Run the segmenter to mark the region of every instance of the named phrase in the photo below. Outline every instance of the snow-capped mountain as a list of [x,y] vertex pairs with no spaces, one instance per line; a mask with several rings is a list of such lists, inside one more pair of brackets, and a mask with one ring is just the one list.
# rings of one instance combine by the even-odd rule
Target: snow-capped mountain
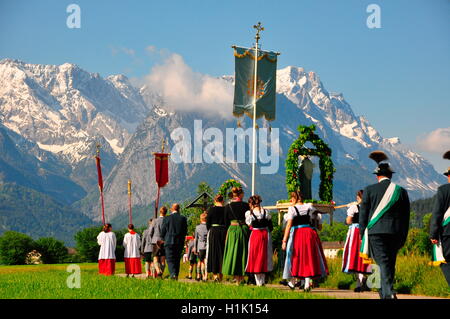
[[[193,137],[194,120],[203,120],[203,129],[214,127],[224,132],[226,128],[236,128],[236,120],[206,117],[203,113],[171,111],[164,102],[164,96],[146,86],[135,88],[125,76],[117,75],[104,78],[95,73],[89,73],[72,64],[67,63],[59,66],[29,64],[14,60],[7,59],[0,61],[0,123],[26,140],[30,141],[68,166],[70,179],[87,190],[89,195],[75,206],[91,217],[98,218],[98,194],[95,190],[96,180],[95,164],[92,158],[97,141],[102,145],[102,162],[104,169],[106,211],[109,219],[127,210],[126,190],[127,180],[133,179],[133,205],[144,206],[151,204],[155,198],[156,190],[152,153],[159,150],[162,138],[168,139],[175,128],[187,128]],[[261,194],[266,205],[274,204],[276,200],[286,198],[284,161],[289,146],[298,135],[297,128],[299,124],[306,125],[315,124],[319,135],[331,146],[336,170],[334,184],[334,199],[338,204],[353,201],[355,191],[375,181],[371,174],[376,164],[368,159],[368,154],[375,149],[386,150],[396,174],[393,181],[407,188],[412,199],[431,196],[444,179],[429,162],[400,143],[398,138],[383,138],[364,116],[356,116],[342,94],[328,92],[316,73],[290,66],[277,71],[277,119],[269,124],[274,128],[280,128],[280,166],[275,175],[257,175],[257,192]],[[205,181],[216,188],[226,179],[231,177],[241,180],[249,190],[251,171],[250,164],[221,163],[217,164],[193,163],[176,164],[170,160],[170,182],[163,190],[163,200],[182,201],[192,197],[199,182]],[[223,76],[223,82],[233,86],[233,77]],[[318,171],[316,167],[313,187],[318,188]],[[250,122],[248,118],[242,123],[243,127],[250,127]],[[174,145],[174,141],[169,140],[169,149]]]
[[[15,60],[5,59],[0,62],[0,120],[3,125],[25,138],[38,144],[41,149],[51,152],[73,167],[76,172],[81,164],[83,167],[86,160],[90,161],[97,142],[102,145],[102,152],[108,159],[106,163],[114,164],[117,156],[121,154],[132,133],[149,111],[138,90],[131,86],[126,77],[122,75],[113,76],[103,79],[99,74],[86,72],[73,64],[66,63],[58,66],[30,64]],[[91,178],[78,178],[83,187],[88,188]]]

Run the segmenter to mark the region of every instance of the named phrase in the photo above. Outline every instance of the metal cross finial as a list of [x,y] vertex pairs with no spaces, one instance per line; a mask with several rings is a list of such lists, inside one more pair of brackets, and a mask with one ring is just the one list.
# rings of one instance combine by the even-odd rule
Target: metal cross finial
[[255,28],[257,30],[255,38],[256,40],[256,42],[257,44],[260,38],[260,31],[263,31],[264,29],[264,27],[262,27],[261,22],[258,22],[258,24],[253,26],[253,28]]

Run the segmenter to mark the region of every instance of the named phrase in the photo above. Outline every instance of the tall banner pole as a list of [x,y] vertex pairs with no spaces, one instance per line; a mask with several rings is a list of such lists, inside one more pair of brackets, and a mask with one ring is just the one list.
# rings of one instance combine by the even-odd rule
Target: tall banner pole
[[252,157],[252,195],[255,195],[255,179],[256,157],[257,142],[256,135],[256,118],[257,96],[257,78],[258,56],[258,48],[260,36],[259,32],[265,29],[262,27],[260,22],[257,23],[259,24],[252,26],[257,30],[255,38],[256,39],[255,48],[255,55],[254,78],[254,85],[253,118],[253,135],[252,140],[253,138]]
[[154,218],[157,218],[157,216],[159,205],[160,192],[160,188],[158,185],[157,193],[157,197],[155,203]]
[[131,198],[132,200],[131,184],[131,180],[128,180],[128,197],[129,213],[129,223],[132,224],[132,205]]

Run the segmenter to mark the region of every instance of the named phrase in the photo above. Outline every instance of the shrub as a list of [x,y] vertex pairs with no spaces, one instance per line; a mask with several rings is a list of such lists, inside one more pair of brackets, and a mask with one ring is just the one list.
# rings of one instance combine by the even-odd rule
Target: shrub
[[[100,249],[100,247],[97,242],[97,236],[102,230],[102,226],[96,226],[81,230],[75,235],[76,245],[77,250],[81,260],[85,262],[97,262]],[[124,236],[128,231],[128,229],[123,229],[119,230],[113,230],[116,236],[116,248],[115,253],[116,257],[116,261],[120,262],[124,260],[124,251],[123,242]]]
[[319,232],[319,236],[322,242],[323,241],[345,241],[347,235],[348,229],[348,227],[342,223],[336,222],[331,226],[327,223],[322,224],[322,231]]
[[412,255],[431,256],[432,246],[428,233],[421,229],[414,228],[409,230],[407,238],[405,244],[401,249],[399,253],[401,255]]
[[26,257],[28,253],[34,249],[34,243],[32,238],[27,235],[18,232],[12,231],[6,231],[0,238],[0,263],[8,265],[21,265],[25,264]]
[[97,238],[98,234],[102,231],[102,226],[95,226],[93,227],[86,228],[76,233],[75,238],[76,244],[76,248],[80,257],[82,261],[89,262],[97,262],[99,253],[100,247],[97,242]]
[[41,260],[46,264],[50,264],[61,263],[65,262],[68,256],[68,252],[63,242],[55,239],[51,237],[43,238],[38,239],[35,243],[36,250],[41,254]]

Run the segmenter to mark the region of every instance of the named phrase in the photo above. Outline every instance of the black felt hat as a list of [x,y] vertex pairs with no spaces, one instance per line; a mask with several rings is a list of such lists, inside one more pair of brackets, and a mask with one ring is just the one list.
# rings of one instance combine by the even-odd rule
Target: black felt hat
[[383,176],[388,175],[395,173],[390,167],[388,163],[384,162],[385,163],[381,163],[388,160],[388,156],[382,151],[378,150],[379,151],[374,151],[369,154],[369,158],[373,160],[377,163],[377,167],[373,173],[374,174]]
[[376,169],[374,170],[373,174],[375,174],[378,176],[384,176],[389,175],[395,173],[390,167],[388,163],[380,163]]
[[[443,158],[445,159],[449,159],[450,161],[450,150],[448,151],[445,153],[444,152]],[[448,167],[447,171],[443,173],[444,175],[449,176],[450,174],[450,167]]]

